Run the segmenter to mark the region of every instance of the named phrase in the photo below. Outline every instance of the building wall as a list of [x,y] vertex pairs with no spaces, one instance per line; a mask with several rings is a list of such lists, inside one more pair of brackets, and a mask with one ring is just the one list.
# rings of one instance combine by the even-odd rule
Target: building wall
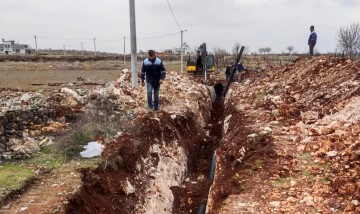
[[19,52],[16,52],[16,48],[14,51],[11,47],[11,49],[3,49],[3,51],[0,51],[0,54],[5,55],[6,55],[6,51],[8,51],[8,55],[24,54],[26,54],[26,49],[19,49]]
[[3,41],[3,44],[0,44],[0,54],[4,55],[8,54],[9,55],[26,54],[26,51],[28,49],[24,47],[28,47],[28,45],[24,45],[15,43],[15,45],[13,42],[9,41]]

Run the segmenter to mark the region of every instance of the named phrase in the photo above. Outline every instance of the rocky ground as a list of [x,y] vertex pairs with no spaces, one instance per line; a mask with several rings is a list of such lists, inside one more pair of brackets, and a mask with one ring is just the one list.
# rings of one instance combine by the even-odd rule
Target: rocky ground
[[[40,178],[40,184],[31,185],[22,193],[3,202],[1,212],[48,213],[55,212],[82,213],[196,213],[203,205],[207,213],[360,213],[359,178],[359,136],[360,132],[359,95],[360,61],[322,56],[310,59],[300,58],[290,65],[273,67],[259,72],[243,72],[241,82],[233,83],[223,103],[212,103],[213,89],[174,72],[168,72],[168,76],[161,88],[161,110],[157,113],[149,113],[146,106],[145,88],[139,86],[133,89],[130,84],[130,73],[124,69],[112,82],[84,87],[86,80],[75,84],[59,84],[56,89],[28,92],[10,89],[1,89],[0,140],[0,153],[4,159],[29,158],[60,141],[65,141],[70,148],[75,141],[68,139],[60,140],[69,133],[76,134],[80,127],[92,127],[93,139],[104,145],[105,149],[98,163],[91,170],[81,165],[70,170],[56,169]],[[44,191],[42,196],[38,193],[41,188],[48,190],[55,187],[63,194],[44,200],[53,191]],[[215,177],[211,180],[210,171],[213,153],[215,153]],[[38,167],[32,170],[40,173],[45,170]],[[68,177],[67,181],[60,182],[60,177]]]
[[244,73],[242,84],[235,83],[225,101],[224,137],[217,151],[217,168],[215,180],[210,192],[208,207],[208,213],[359,213],[359,139],[359,84],[360,62],[347,59],[337,59],[325,56],[311,59],[301,58],[292,65],[284,67],[278,67],[259,73]]
[[[102,85],[83,88],[76,84],[60,84],[58,89],[47,89],[45,94],[43,91],[27,92],[10,89],[3,89],[1,99],[1,117],[2,157],[7,160],[4,164],[16,164],[11,160],[29,158],[61,140],[63,135],[69,132],[76,136],[79,126],[86,126],[90,124],[97,127],[90,130],[98,132],[94,139],[103,144],[106,148],[103,155],[103,159],[96,170],[82,170],[82,179],[86,185],[81,188],[78,194],[70,197],[73,192],[77,192],[79,179],[77,168],[66,165],[52,171],[50,176],[41,176],[41,181],[28,186],[16,196],[17,200],[8,200],[14,197],[14,192],[1,203],[3,207],[2,212],[12,212],[45,213],[64,210],[62,205],[68,203],[66,199],[73,198],[64,211],[71,212],[85,211],[93,207],[108,210],[117,205],[110,200],[108,206],[103,202],[94,202],[98,189],[92,185],[100,174],[100,178],[122,180],[131,187],[139,190],[135,192],[136,197],[132,209],[118,205],[122,213],[134,210],[172,210],[173,204],[171,186],[177,186],[184,180],[187,173],[187,164],[196,159],[198,135],[207,136],[202,129],[210,118],[211,104],[208,89],[203,85],[192,81],[187,77],[182,77],[173,72],[169,72],[167,79],[162,86],[161,103],[162,110],[159,114],[149,115],[145,98],[145,88],[140,86],[132,90],[130,82],[130,73],[124,69],[116,80]],[[141,170],[132,171],[135,163],[133,158],[139,158],[142,152],[145,159],[136,160],[142,164]],[[58,197],[46,196],[52,193],[51,189],[60,185],[61,193]],[[65,151],[67,146],[74,147],[72,139],[65,138]],[[89,185],[94,194],[87,198],[87,185]],[[31,169],[38,174],[43,173],[43,169],[39,168]],[[64,167],[73,169],[64,171],[72,176],[63,176]],[[81,206],[72,207],[78,200],[83,201]],[[162,186],[158,186],[154,189],[155,183],[166,183]],[[38,195],[38,189],[45,189],[42,195]],[[149,184],[145,185],[142,180],[149,179]],[[107,186],[110,191],[118,186]],[[159,171],[169,171],[160,176]],[[150,154],[150,159],[145,158],[146,154]],[[124,158],[124,162],[119,162],[119,158]],[[56,178],[64,178],[63,183]],[[193,157],[189,157],[187,153],[192,153]],[[43,202],[39,203],[40,198],[44,198]],[[174,130],[168,127],[172,126]]]

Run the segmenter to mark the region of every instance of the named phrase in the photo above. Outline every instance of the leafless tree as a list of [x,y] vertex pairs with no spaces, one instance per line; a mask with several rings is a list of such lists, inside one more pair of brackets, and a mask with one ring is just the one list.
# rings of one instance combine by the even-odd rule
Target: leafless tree
[[289,46],[286,48],[289,52],[289,56],[291,53],[294,49],[294,47],[293,46]]
[[358,23],[354,23],[349,26],[341,26],[337,34],[337,45],[340,50],[351,57],[358,51],[360,51],[360,24]]
[[240,48],[240,44],[237,42],[235,42],[233,47],[232,50],[232,54],[235,61],[235,59],[238,53]]
[[272,49],[270,47],[266,47],[262,49],[264,49],[264,53],[265,51],[268,55],[270,53]]
[[261,54],[266,52],[264,48],[259,48],[258,51],[260,55],[261,55]]
[[224,67],[225,67],[225,56],[228,56],[229,54],[225,49],[216,47],[213,50],[213,51],[215,55],[215,59],[217,67],[220,69]]
[[245,46],[244,48],[243,55],[248,55],[250,51],[250,47],[249,46]]

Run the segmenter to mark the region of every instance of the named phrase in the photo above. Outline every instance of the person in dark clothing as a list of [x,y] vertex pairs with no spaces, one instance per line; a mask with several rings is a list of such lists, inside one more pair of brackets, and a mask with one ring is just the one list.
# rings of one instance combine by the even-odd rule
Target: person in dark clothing
[[308,40],[309,50],[309,54],[311,58],[314,54],[313,52],[317,41],[317,35],[315,31],[314,30],[314,26],[310,26],[310,29],[311,33]]
[[[148,106],[150,111],[158,111],[159,109],[159,96],[160,86],[165,78],[166,76],[166,71],[161,59],[157,58],[155,55],[155,51],[153,50],[149,50],[148,53],[148,58],[146,58],[143,62],[143,63],[141,71],[141,83],[143,87],[145,84],[145,79],[146,77],[147,91],[147,96]],[[152,99],[153,93],[153,91],[154,93],[154,103]]]
[[215,101],[216,103],[220,103],[222,95],[224,88],[222,83],[221,82],[217,82],[214,86],[215,94],[216,96]]
[[245,70],[242,64],[243,63],[238,63],[236,70],[237,70],[236,75],[236,82],[240,82],[241,81],[241,77],[242,71],[244,71]]
[[230,77],[231,74],[230,74],[232,66],[230,63],[229,65],[227,65],[225,73],[226,75],[226,81],[229,81]]
[[[244,69],[245,70],[242,64],[243,63],[238,63],[235,69],[235,72],[233,82],[236,77],[236,81],[239,82],[241,77],[241,73]],[[228,65],[226,69],[226,80],[229,81],[231,76],[231,72],[233,67],[233,65]]]

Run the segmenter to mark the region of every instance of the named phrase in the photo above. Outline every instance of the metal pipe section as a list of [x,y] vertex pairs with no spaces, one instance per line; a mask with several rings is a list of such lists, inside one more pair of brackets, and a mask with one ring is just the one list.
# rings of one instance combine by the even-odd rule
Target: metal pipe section
[[209,179],[212,180],[214,179],[215,171],[216,162],[215,151],[212,157],[210,171],[209,175]]
[[234,65],[233,66],[231,71],[229,80],[226,84],[223,94],[224,99],[226,95],[232,81],[234,77],[236,70],[236,66],[237,66],[239,62],[245,47],[243,46],[242,46],[239,53],[238,54],[237,58]]
[[197,214],[205,214],[206,206],[206,204],[201,204],[197,211]]

